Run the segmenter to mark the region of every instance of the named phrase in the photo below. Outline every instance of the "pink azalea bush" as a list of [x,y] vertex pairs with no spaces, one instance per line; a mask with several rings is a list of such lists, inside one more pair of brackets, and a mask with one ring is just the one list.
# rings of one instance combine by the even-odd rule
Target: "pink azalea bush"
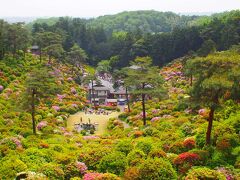
[[199,109],[198,114],[202,116],[204,116],[206,113],[206,109]]
[[154,122],[160,119],[160,117],[153,117],[151,120],[151,122]]
[[81,174],[85,174],[88,168],[87,167],[85,164],[85,163],[77,161],[76,164],[77,169],[79,170]]
[[92,140],[99,139],[99,137],[97,136],[84,136],[83,139],[86,140]]
[[71,87],[71,93],[76,94],[77,92],[75,88],[73,87]]
[[17,138],[14,137],[13,139],[12,137],[12,141],[16,144],[17,148],[21,148],[22,146],[21,141]]
[[70,78],[67,78],[68,83],[69,82],[73,81],[73,78],[69,77]]
[[45,121],[40,121],[42,122],[38,123],[37,128],[38,130],[42,130],[43,128],[47,126],[47,122]]
[[94,180],[98,178],[102,175],[101,173],[97,173],[93,172],[95,173],[86,173],[83,178],[83,180]]
[[70,105],[74,108],[78,108],[78,106],[79,105],[75,104]]
[[57,94],[57,97],[59,101],[62,101],[66,96],[66,94],[60,95],[61,94]]
[[4,88],[1,84],[0,86],[0,90],[1,92]]
[[59,111],[60,109],[60,107],[58,106],[52,106],[52,107],[55,111]]

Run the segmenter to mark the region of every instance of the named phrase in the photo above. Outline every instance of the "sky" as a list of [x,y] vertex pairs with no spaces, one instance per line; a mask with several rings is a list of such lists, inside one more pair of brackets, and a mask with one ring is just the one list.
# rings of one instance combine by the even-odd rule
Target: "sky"
[[176,13],[207,12],[219,12],[231,10],[236,9],[240,9],[240,0],[0,0],[0,17],[43,17],[60,16],[83,17],[95,17],[103,15],[111,14],[115,14],[123,11],[144,10],[171,11]]

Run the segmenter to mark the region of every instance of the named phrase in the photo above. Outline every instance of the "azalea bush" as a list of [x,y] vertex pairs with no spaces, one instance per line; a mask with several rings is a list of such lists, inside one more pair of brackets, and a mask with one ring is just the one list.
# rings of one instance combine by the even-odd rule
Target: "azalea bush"
[[113,173],[118,175],[122,175],[126,169],[127,161],[125,154],[124,154],[120,152],[114,152],[104,156],[100,161],[98,168],[100,172],[108,172]]
[[186,178],[184,179],[188,180],[192,180],[205,179],[209,179],[216,180],[214,179],[222,180],[226,180],[226,177],[221,173],[215,170],[212,170],[208,168],[204,167],[197,167],[199,168],[194,168],[190,170],[187,174]]
[[167,161],[161,158],[157,158],[153,159],[148,159],[142,163],[139,167],[139,178],[142,179],[146,180],[159,179],[166,180],[170,179],[175,180],[177,179],[177,174],[175,170],[173,168],[171,164]]

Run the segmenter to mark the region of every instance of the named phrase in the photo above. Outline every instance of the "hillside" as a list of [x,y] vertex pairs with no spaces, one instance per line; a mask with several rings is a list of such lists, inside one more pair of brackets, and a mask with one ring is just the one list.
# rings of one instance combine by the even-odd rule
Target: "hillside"
[[179,28],[188,26],[190,22],[200,17],[195,16],[181,16],[171,12],[146,11],[134,11],[130,12],[124,12],[114,15],[108,15],[99,17],[95,19],[93,19],[88,22],[88,26],[91,27],[101,27],[108,33],[110,33],[114,31],[123,31],[132,32],[140,30],[141,31],[146,33],[169,32],[173,30],[173,28],[179,27]]
[[[126,129],[120,119],[112,118],[108,123],[108,129],[104,134],[96,135],[87,135],[83,132],[70,131],[66,127],[68,115],[79,111],[86,106],[85,90],[75,83],[73,70],[71,66],[54,61],[50,63],[45,59],[40,63],[37,57],[27,54],[26,59],[15,59],[8,57],[0,61],[1,77],[7,82],[1,87],[0,98],[0,177],[4,179],[11,179],[21,174],[27,175],[29,179],[80,179],[86,180],[93,179],[111,179],[115,180],[126,179],[165,179],[175,179],[182,178],[191,179],[196,177],[237,180],[239,176],[239,118],[240,106],[232,100],[227,100],[216,112],[216,120],[213,124],[213,146],[205,146],[205,134],[207,129],[209,109],[204,106],[192,104],[189,93],[190,79],[185,70],[187,62],[192,60],[187,58],[177,59],[161,69],[160,73],[164,80],[164,85],[167,90],[168,98],[164,99],[153,98],[146,101],[147,126],[143,126],[142,122],[143,118],[142,114],[141,103],[137,102],[131,105],[132,111],[121,114],[119,118],[130,125]],[[49,73],[53,75],[54,80],[53,84],[61,91],[49,98],[47,92],[36,105],[37,136],[32,134],[31,113],[20,108],[24,101],[28,73],[34,68],[43,69],[47,67]],[[209,56],[210,59],[217,58],[228,58],[225,60],[239,59],[239,53],[234,50],[214,54]],[[213,71],[218,73],[218,67]],[[49,83],[48,88],[53,87]],[[236,68],[240,67],[238,62]]]

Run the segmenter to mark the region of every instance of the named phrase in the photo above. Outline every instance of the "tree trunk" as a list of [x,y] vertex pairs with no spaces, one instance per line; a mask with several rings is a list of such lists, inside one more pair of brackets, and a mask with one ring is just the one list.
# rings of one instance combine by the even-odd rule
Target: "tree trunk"
[[33,133],[35,135],[36,135],[36,131],[35,116],[35,93],[36,95],[35,89],[32,89],[32,97],[31,101],[32,99],[31,106],[32,109],[31,110],[32,119]]
[[92,86],[92,98],[94,102],[93,101],[94,107],[94,109],[96,109],[96,105],[94,92],[93,85],[93,80],[91,80]]
[[131,111],[129,101],[128,94],[128,90],[126,86],[126,97],[128,109],[128,113],[129,112]]
[[190,78],[190,86],[192,86],[193,81],[193,77],[191,73]]
[[[145,94],[142,94],[142,106],[143,120],[143,124],[145,127],[146,123],[146,115],[145,102]],[[142,87],[143,90],[145,88],[145,84],[143,82]]]
[[211,143],[211,134],[213,121],[214,117],[214,112],[215,110],[212,106],[209,113],[208,123],[208,127],[206,135],[206,145],[210,145]]
[[40,53],[39,51],[40,55],[40,64],[42,61],[42,51],[41,46],[39,49]]

